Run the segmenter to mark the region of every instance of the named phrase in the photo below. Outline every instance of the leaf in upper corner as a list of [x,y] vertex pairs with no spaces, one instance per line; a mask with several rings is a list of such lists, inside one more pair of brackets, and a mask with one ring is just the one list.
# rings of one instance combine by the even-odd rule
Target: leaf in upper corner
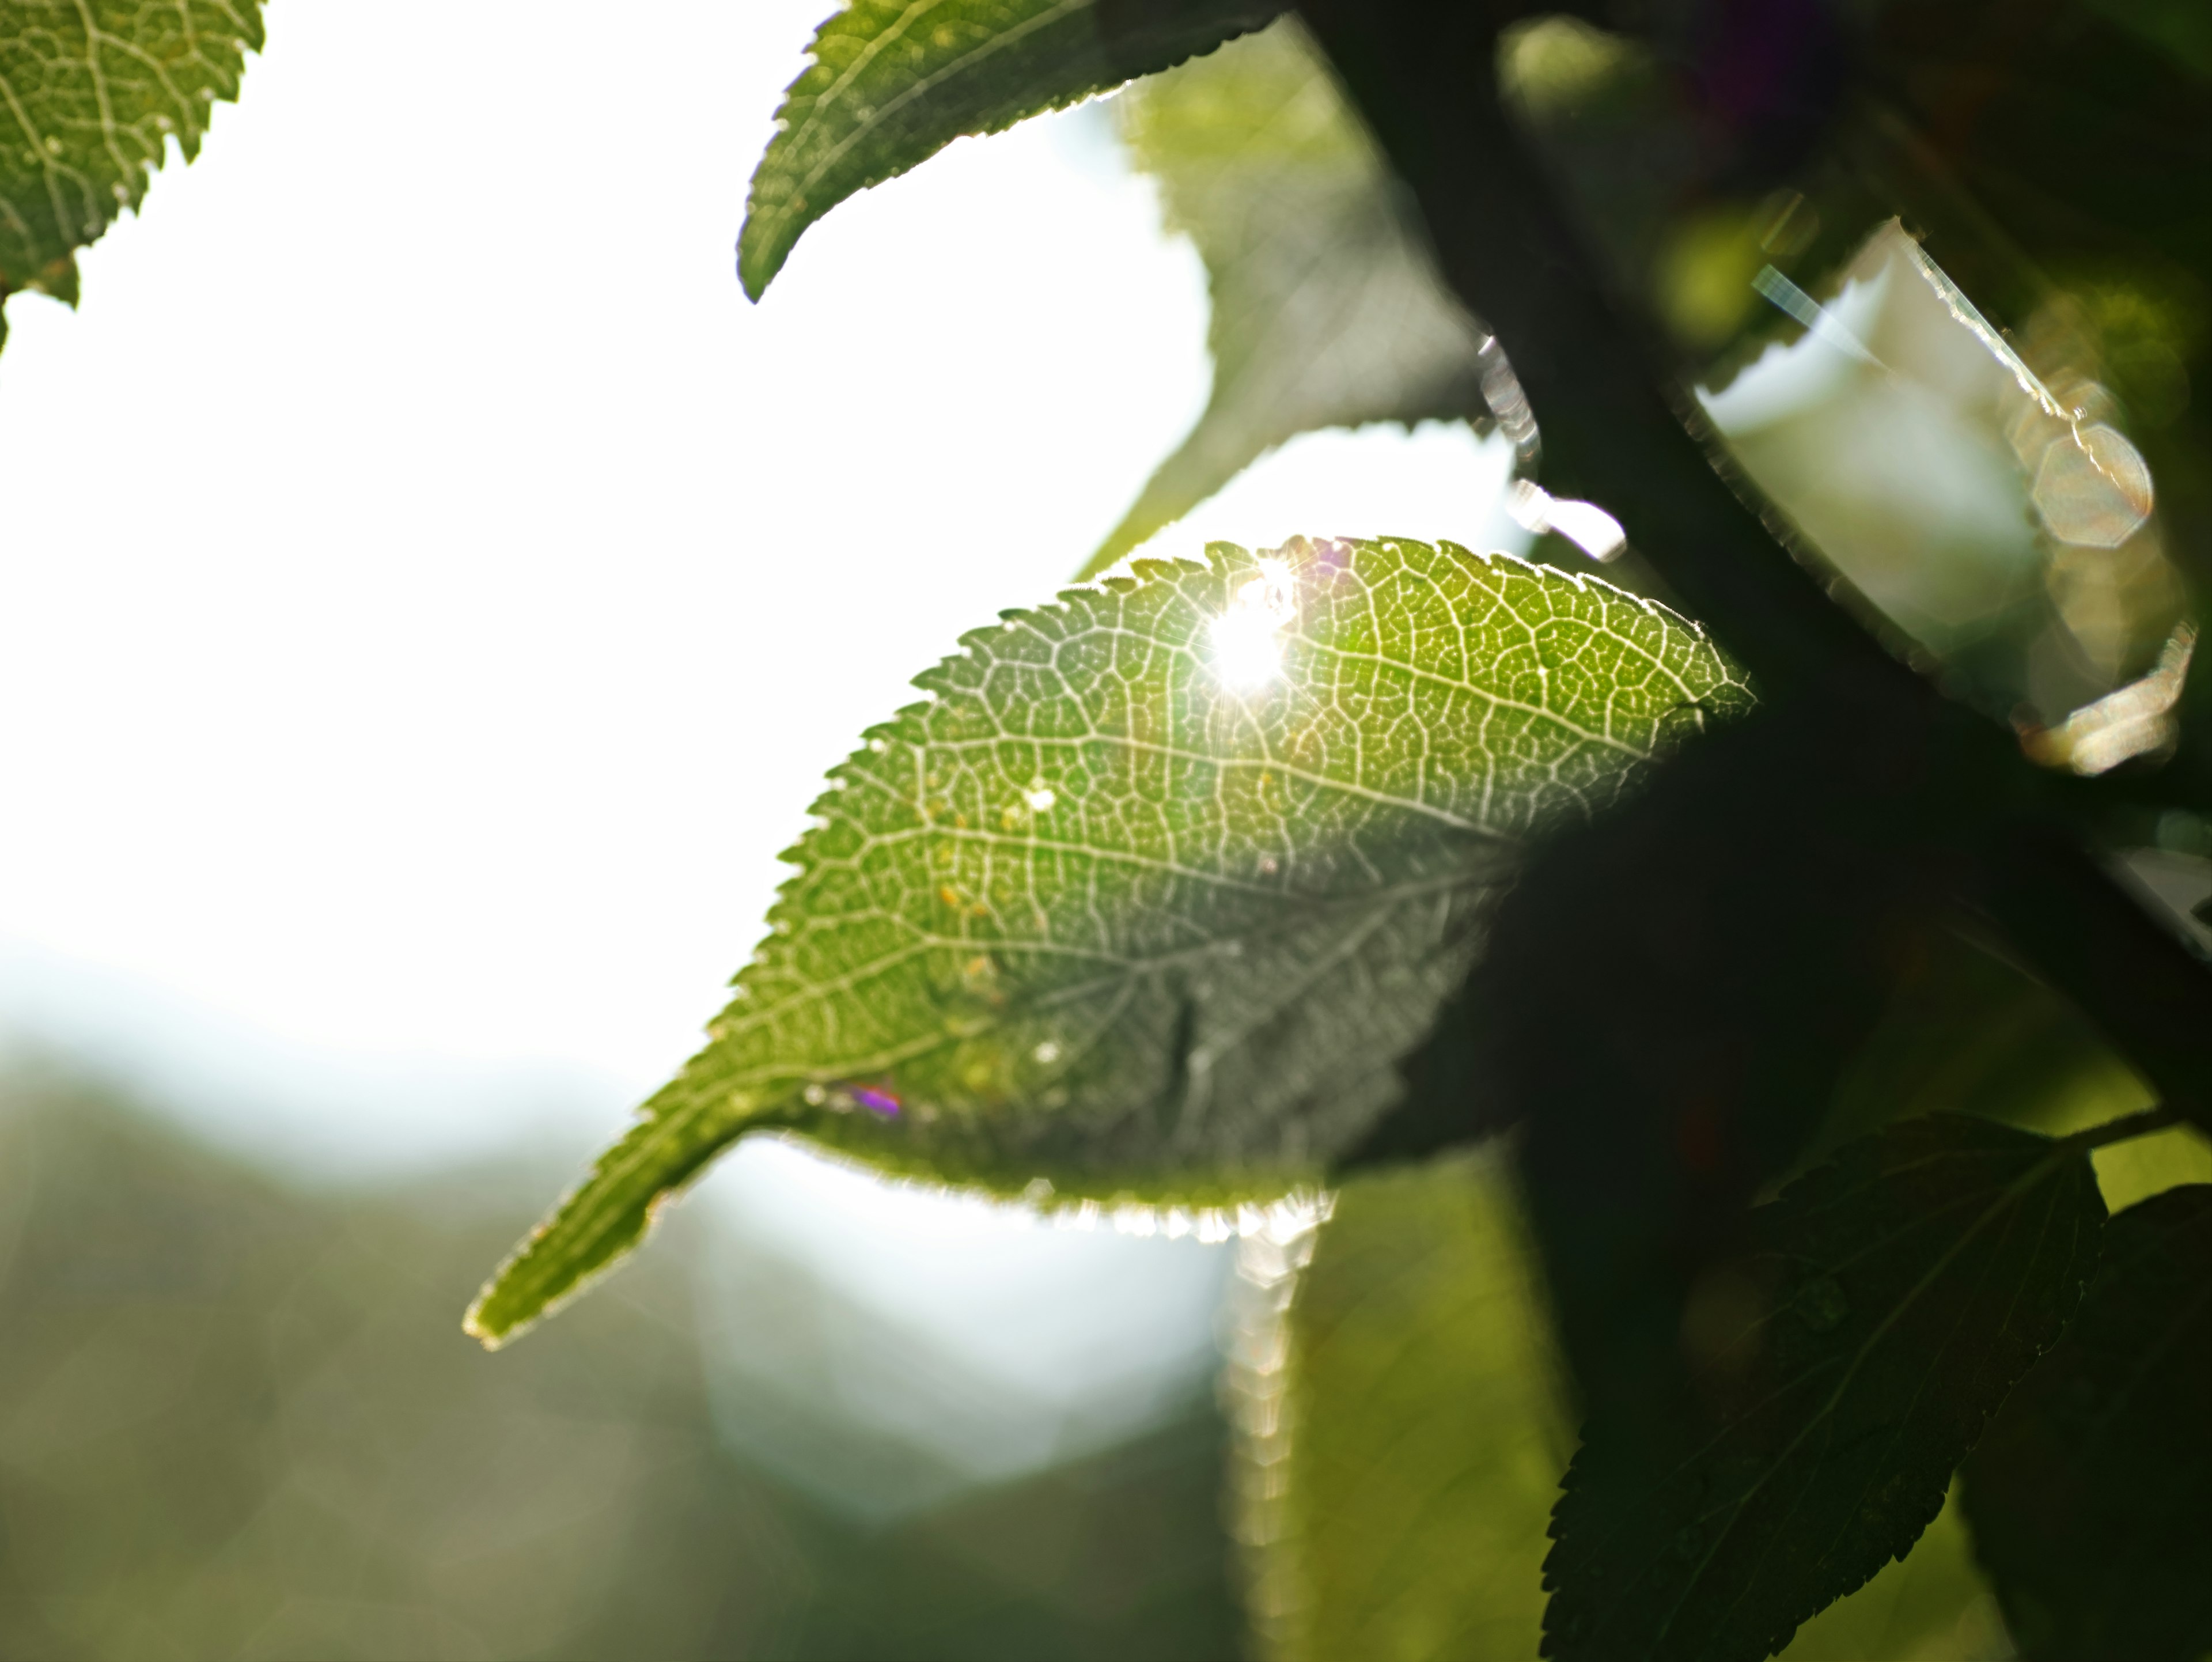
[[75,304],[77,283],[74,252],[94,241],[125,209],[137,209],[172,137],[188,161],[197,155],[215,101],[236,97],[246,52],[260,48],[263,32],[258,0],[0,0],[0,300],[16,289],[35,289]]
[[1534,1654],[1540,1629],[1545,1522],[1573,1442],[1534,1264],[1504,1160],[1496,1149],[1352,1180],[1339,1191],[1289,1312],[1287,1451],[1279,1472],[1281,1518],[1261,1574],[1297,1591],[1281,1614],[1271,1653],[1279,1662],[1323,1662],[1340,1658],[1518,1657]]
[[1212,308],[1208,337],[1215,371],[1211,398],[1195,428],[1148,480],[1136,502],[1085,567],[1086,575],[1103,569],[1218,490],[1255,459],[1298,434],[1317,429],[1483,415],[1481,346],[1486,336],[1442,286],[1419,234],[1409,225],[1386,163],[1300,25],[1290,19],[1127,90],[1120,100],[1122,129],[1137,165],[1159,180],[1168,228],[1189,234],[1206,267]]
[[1907,1552],[1942,1507],[1953,1472],[2014,1384],[2058,1338],[2094,1269],[2104,1208],[2087,1155],[2051,1140],[1961,1116],[1907,1121],[1850,1146],[1751,1215],[1751,1251],[1708,1277],[1684,1343],[1697,1367],[1677,1385],[1655,1377],[1641,1413],[1593,1413],[1553,1517],[1545,1654],[1575,1662],[1613,1659],[1753,1662],[1785,1645],[1800,1624]]
[[806,228],[848,197],[916,167],[958,137],[998,131],[1036,113],[1069,106],[1137,76],[1160,70],[1268,21],[1283,9],[1277,0],[854,0],[821,26],[809,51],[812,61],[786,94],[775,135],[756,172],[738,245],[738,273],[749,295],[758,300]]
[[2116,1215],[2106,1230],[2103,1263],[2067,1336],[2012,1396],[1966,1466],[1966,1501],[1978,1555],[1994,1580],[2014,1640],[2033,1662],[2107,1656],[2143,1662],[2193,1662],[2212,1650],[2212,1184],[2170,1189]]
[[1528,837],[1615,802],[1663,746],[1748,703],[1740,676],[1694,627],[1601,583],[1455,547],[1387,540],[1291,545],[1269,559],[1217,544],[1206,566],[1156,563],[979,631],[917,684],[927,692],[834,770],[763,941],[702,1050],[498,1279],[471,1318],[481,1335],[505,1336],[629,1248],[660,1200],[746,1129],[788,1127],[883,1168],[1016,1191],[1039,1177],[1074,1195],[1139,1194],[1209,1203],[1310,1181],[1367,1129],[1395,1087],[1391,1067],[1463,974],[1490,899]]

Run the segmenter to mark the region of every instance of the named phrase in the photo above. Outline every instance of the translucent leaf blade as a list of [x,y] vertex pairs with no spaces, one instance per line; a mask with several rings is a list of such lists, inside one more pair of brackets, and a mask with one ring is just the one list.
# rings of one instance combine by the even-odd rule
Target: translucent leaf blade
[[186,161],[197,155],[215,102],[237,97],[246,52],[260,49],[264,32],[258,0],[178,0],[160,6],[112,0],[64,4],[49,0],[0,0],[0,299],[19,289],[37,289],[74,304],[76,295],[76,251],[96,240],[124,210],[137,209],[173,137]]
[[1269,0],[855,0],[823,23],[811,46],[811,63],[787,92],[775,136],[755,174],[738,248],[738,272],[748,295],[758,300],[806,228],[846,198],[919,165],[957,137],[999,131],[1030,115],[1068,106],[1136,76],[1159,70],[1268,21],[1282,9]]
[[1302,28],[1287,20],[1130,88],[1120,100],[1122,129],[1136,164],[1159,181],[1168,228],[1189,234],[1206,267],[1212,305],[1208,341],[1215,372],[1210,401],[1194,429],[1159,467],[1085,569],[1099,572],[1218,490],[1255,459],[1301,433],[1320,429],[1483,415],[1481,332],[1442,287],[1418,234],[1407,223],[1388,167]]
[[1218,544],[1206,565],[1158,563],[980,630],[917,683],[932,696],[877,729],[833,775],[762,942],[704,1050],[645,1110],[648,1116],[507,1269],[473,1320],[495,1338],[605,1265],[642,1232],[650,1208],[746,1128],[783,1126],[884,1169],[1011,1192],[1044,1178],[1062,1196],[1224,1204],[1309,1182],[1370,1126],[1396,1090],[1394,1069],[1479,947],[1481,917],[1528,837],[1616,802],[1661,749],[1748,702],[1741,678],[1701,634],[1670,613],[1593,581],[1444,545],[1391,541],[1292,545],[1263,559]]
[[2212,1373],[2212,1185],[2191,1184],[2166,1190],[2120,1213],[2108,1225],[2100,1272],[2069,1335],[2013,1395],[1966,1467],[1965,1495],[1977,1546],[2022,1653],[2040,1662],[2091,1656],[2195,1659],[2212,1648],[2212,1518],[2203,1501],[2212,1478],[2212,1429],[2203,1407]]

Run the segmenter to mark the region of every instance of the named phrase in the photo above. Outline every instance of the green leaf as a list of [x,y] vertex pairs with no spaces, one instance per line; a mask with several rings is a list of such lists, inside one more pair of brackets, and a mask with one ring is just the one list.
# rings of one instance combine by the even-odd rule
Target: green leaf
[[1829,1606],[1802,1627],[1780,1654],[1783,1662],[1947,1662],[2008,1654],[2000,1617],[1987,1583],[1976,1568],[1955,1482],[1942,1509],[1905,1559],[1890,1562],[1866,1585]]
[[1340,1190],[1290,1311],[1288,1440],[1284,1516],[1266,1574],[1297,1594],[1279,1614],[1272,1653],[1280,1662],[1346,1659],[1533,1656],[1541,1628],[1543,1528],[1572,1441],[1531,1255],[1503,1157],[1493,1150],[1353,1180]]
[[1119,100],[1125,137],[1139,166],[1159,180],[1168,228],[1190,235],[1208,271],[1214,382],[1206,411],[1085,567],[1085,575],[1102,570],[1220,489],[1252,460],[1299,433],[1322,428],[1482,416],[1483,332],[1441,286],[1425,245],[1409,224],[1388,167],[1301,26],[1288,19],[1209,56],[1130,88]]
[[32,289],[75,304],[78,287],[74,251],[95,240],[125,209],[137,209],[172,137],[188,161],[198,154],[214,101],[236,98],[246,51],[260,48],[264,33],[257,0],[0,0],[0,299],[17,289]]
[[1275,0],[855,0],[823,24],[811,46],[811,63],[787,90],[775,137],[756,173],[738,246],[738,271],[748,295],[758,300],[806,228],[848,197],[916,167],[957,137],[999,131],[1031,115],[1070,105],[1140,75],[1159,70],[1268,21],[1283,9]]
[[1957,1115],[1906,1122],[1850,1146],[1750,1217],[1753,1252],[1708,1277],[1685,1325],[1683,1348],[1699,1365],[1690,1386],[1656,1399],[1645,1416],[1593,1416],[1553,1519],[1545,1654],[1566,1659],[1754,1660],[1784,1646],[1801,1623],[1908,1551],[1941,1508],[1953,1471],[2014,1383],[2058,1337],[2094,1270],[2104,1208],[2087,1155],[2067,1144]]
[[2013,1636],[2029,1659],[2129,1658],[2131,1662],[2193,1662],[2212,1648],[2212,1421],[2205,1409],[2212,1383],[2212,1184],[2172,1188],[2117,1215],[2107,1227],[2100,1270],[2069,1334],[2008,1400],[1966,1467],[1965,1500],[1979,1557],[1992,1576]]
[[1455,547],[1387,540],[1290,545],[1269,559],[1217,544],[1206,565],[1154,563],[966,636],[963,652],[918,679],[931,698],[902,711],[833,772],[763,941],[702,1050],[491,1288],[471,1321],[489,1339],[508,1334],[632,1245],[658,1202],[744,1129],[790,1127],[880,1167],[1012,1191],[1042,1178],[1067,1195],[1218,1203],[1307,1182],[1366,1130],[1395,1089],[1392,1068],[1466,970],[1489,898],[1531,835],[1615,803],[1662,747],[1748,703],[1741,678],[1699,631],[1668,612],[1594,581]]

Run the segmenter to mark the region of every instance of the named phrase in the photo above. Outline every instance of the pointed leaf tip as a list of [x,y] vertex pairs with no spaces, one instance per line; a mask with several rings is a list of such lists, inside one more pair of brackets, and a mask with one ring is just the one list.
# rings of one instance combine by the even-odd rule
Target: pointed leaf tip
[[1480,945],[1483,922],[1525,838],[1613,803],[1682,732],[1685,704],[1747,705],[1741,675],[1693,630],[1627,594],[1504,557],[1398,540],[1289,545],[1262,557],[1218,543],[1204,564],[1163,562],[966,635],[963,649],[917,679],[933,697],[906,707],[835,770],[757,948],[704,1049],[496,1279],[470,1318],[477,1335],[502,1341],[579,1291],[642,1238],[654,1209],[743,1130],[781,1126],[880,1169],[1016,1195],[1041,1176],[1067,1198],[1229,1205],[1306,1184],[1381,1113],[1395,1087],[1392,1071]]
[[1283,9],[1278,0],[1004,0],[986,8],[963,0],[855,0],[823,23],[810,46],[810,64],[787,89],[773,137],[753,179],[738,247],[739,281],[757,302],[805,230],[847,198],[915,167],[957,137],[1000,131],[1031,115],[1066,107],[1135,76],[1162,70],[1273,20]]
[[645,1238],[667,1207],[711,1160],[754,1120],[745,1105],[727,1100],[718,1109],[694,1096],[681,1077],[646,1105],[642,1119],[600,1157],[586,1177],[523,1242],[495,1273],[463,1317],[463,1330],[490,1350],[499,1349],[577,1297],[618,1265]]

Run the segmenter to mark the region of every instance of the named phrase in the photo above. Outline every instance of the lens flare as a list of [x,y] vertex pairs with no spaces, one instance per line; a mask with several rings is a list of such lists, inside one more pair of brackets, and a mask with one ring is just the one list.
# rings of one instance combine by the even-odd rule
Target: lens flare
[[1259,574],[1237,587],[1226,611],[1212,620],[1209,629],[1213,673],[1224,687],[1240,692],[1255,691],[1280,676],[1283,654],[1282,630],[1296,620],[1295,582],[1288,563],[1279,558],[1265,557],[1259,561]]

